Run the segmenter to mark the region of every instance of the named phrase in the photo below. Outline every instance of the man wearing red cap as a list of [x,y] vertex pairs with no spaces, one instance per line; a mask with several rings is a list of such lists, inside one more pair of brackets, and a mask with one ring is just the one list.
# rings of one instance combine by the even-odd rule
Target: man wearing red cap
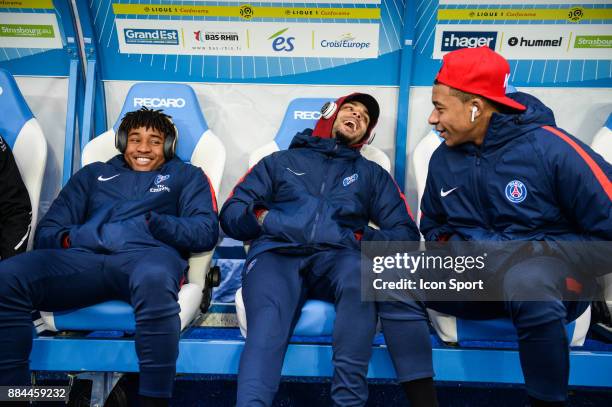
[[[314,130],[308,128],[295,136],[288,150],[274,153],[262,159],[238,184],[221,210],[221,227],[231,238],[252,242],[244,268],[242,291],[248,321],[248,334],[239,367],[237,406],[271,406],[278,387],[285,351],[306,297],[329,301],[335,304],[336,316],[333,335],[334,367],[331,395],[334,404],[340,406],[359,406],[365,404],[368,394],[366,376],[377,317],[374,303],[361,301],[360,241],[419,240],[418,231],[400,191],[390,176],[383,168],[361,156],[360,148],[369,138],[379,116],[379,105],[373,97],[366,94],[354,93],[325,106]],[[368,227],[369,220],[378,225],[380,229]]]
[[[612,240],[612,166],[577,139],[556,127],[553,112],[535,97],[518,92],[505,95],[510,72],[509,64],[503,57],[486,47],[459,50],[446,54],[432,90],[433,111],[428,119],[444,140],[430,160],[428,178],[422,202],[421,231],[427,241],[570,241],[588,248],[584,242]],[[571,296],[569,291],[581,290],[578,282],[566,278],[576,265],[583,268],[589,266],[571,257],[578,253],[543,252],[518,259],[514,257],[503,273],[500,289],[503,302],[407,302],[403,304],[381,304],[380,314],[386,339],[400,381],[413,401],[412,406],[436,406],[432,377],[433,372],[425,306],[466,319],[486,319],[509,316],[518,333],[520,359],[532,407],[565,405],[569,373],[569,351],[565,323],[579,317],[589,304],[585,301],[561,301]],[[548,243],[547,248],[554,251],[561,246]]]

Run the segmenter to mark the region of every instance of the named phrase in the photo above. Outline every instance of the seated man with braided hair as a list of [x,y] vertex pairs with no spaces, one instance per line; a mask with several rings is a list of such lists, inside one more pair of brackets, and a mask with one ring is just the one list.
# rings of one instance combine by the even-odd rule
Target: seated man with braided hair
[[87,306],[109,300],[121,300],[131,303],[134,308],[136,322],[135,341],[139,360],[141,405],[168,405],[175,373],[180,329],[178,298],[179,284],[187,269],[188,253],[212,250],[218,238],[218,222],[214,193],[203,171],[174,157],[174,147],[177,135],[170,117],[159,111],[143,108],[126,114],[119,127],[116,143],[121,153],[105,163],[98,162],[85,166],[70,179],[38,226],[35,237],[35,250],[0,262],[0,385],[27,385],[30,380],[28,359],[32,344],[31,309],[57,311]]

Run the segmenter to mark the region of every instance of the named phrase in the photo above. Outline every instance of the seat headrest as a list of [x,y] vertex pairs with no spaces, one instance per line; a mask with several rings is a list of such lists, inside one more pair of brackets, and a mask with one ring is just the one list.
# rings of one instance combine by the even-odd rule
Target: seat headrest
[[127,112],[137,110],[144,106],[153,109],[163,109],[164,113],[170,115],[178,131],[179,138],[176,150],[176,154],[181,160],[189,162],[193,152],[203,133],[209,129],[194,91],[190,86],[183,84],[161,83],[138,83],[131,86],[117,121],[112,128],[117,131],[122,119]]
[[323,105],[327,102],[336,100],[333,98],[297,98],[290,102],[276,136],[274,140],[277,144],[280,150],[284,150],[288,148],[292,140],[296,133],[301,132],[307,128],[313,129],[317,121],[321,116],[320,112]]
[[31,119],[33,115],[18,87],[16,82],[11,74],[6,70],[0,68],[0,110],[2,113],[2,120],[0,120],[0,134],[12,149],[13,148],[17,137],[25,123]]

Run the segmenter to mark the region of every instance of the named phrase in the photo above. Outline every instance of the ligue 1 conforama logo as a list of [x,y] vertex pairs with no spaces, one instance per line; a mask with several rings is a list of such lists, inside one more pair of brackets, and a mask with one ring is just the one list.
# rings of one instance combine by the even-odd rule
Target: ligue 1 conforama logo
[[582,7],[572,7],[568,12],[567,20],[571,22],[579,22],[584,16],[584,8]]
[[254,16],[254,10],[252,6],[250,5],[247,4],[240,6],[239,11],[240,16],[244,19],[249,20]]
[[512,180],[506,185],[505,189],[505,193],[506,197],[510,202],[515,203],[519,203],[525,200],[527,196],[527,189],[525,185],[520,181],[516,180]]

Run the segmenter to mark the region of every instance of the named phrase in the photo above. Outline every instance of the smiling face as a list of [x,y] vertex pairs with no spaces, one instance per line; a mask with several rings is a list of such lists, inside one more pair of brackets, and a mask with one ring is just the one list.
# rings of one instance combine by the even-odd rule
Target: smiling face
[[354,144],[362,140],[366,133],[370,123],[370,119],[368,111],[365,105],[357,101],[352,101],[343,104],[340,108],[333,125],[332,130],[332,137],[336,138],[343,141],[349,145]]
[[434,108],[428,119],[429,124],[433,125],[448,146],[453,147],[468,142],[475,142],[477,139],[474,129],[474,124],[470,121],[471,115],[471,111],[473,104],[469,101],[463,101],[458,97],[452,94],[451,88],[443,84],[435,84],[432,90],[432,101]]
[[483,143],[493,113],[501,111],[494,104],[480,96],[459,91],[443,84],[438,83],[433,86],[432,93],[432,101],[434,108],[427,121],[434,126],[449,147],[453,147],[469,142],[479,146]]
[[152,171],[158,169],[165,161],[164,153],[163,149],[165,137],[164,133],[150,127],[148,128],[144,127],[133,128],[128,131],[127,144],[124,154],[125,160],[132,170],[137,171]]

